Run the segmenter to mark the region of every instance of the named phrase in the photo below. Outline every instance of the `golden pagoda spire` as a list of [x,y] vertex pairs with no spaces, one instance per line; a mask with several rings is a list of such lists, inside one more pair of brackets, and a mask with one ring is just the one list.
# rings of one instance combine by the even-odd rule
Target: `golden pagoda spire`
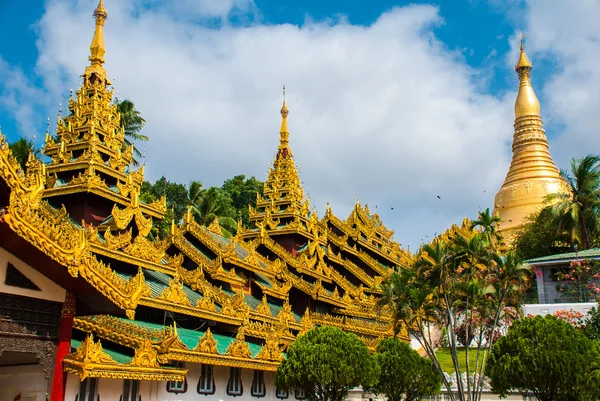
[[523,42],[523,35],[521,35],[520,54],[515,69],[519,79],[519,87],[514,109],[515,117],[512,150],[512,160],[504,182],[495,197],[494,209],[493,214],[501,216],[502,224],[502,230],[508,243],[510,243],[518,229],[522,226],[526,217],[537,212],[546,205],[545,201],[547,194],[565,191],[564,182],[550,155],[548,142],[543,127],[540,111],[540,104],[534,92],[531,82],[531,74],[532,64],[525,53]]
[[106,72],[102,65],[106,62],[104,57],[106,52],[104,37],[104,25],[108,15],[103,3],[103,0],[99,0],[99,3],[93,14],[96,21],[94,35],[90,47],[90,55],[89,59],[92,64],[86,68],[86,70],[83,76],[89,79],[94,73],[107,84],[111,84],[110,83],[106,76]]
[[525,52],[523,41],[524,35],[521,35],[520,52],[519,58],[515,68],[520,81],[518,93],[514,108],[515,114],[515,118],[523,117],[529,115],[540,116],[540,105],[531,84],[531,73],[532,65]]
[[282,121],[280,131],[280,150],[285,149],[289,151],[289,133],[287,123],[287,119],[289,112],[286,103],[286,97],[285,84],[283,87],[283,105],[280,112],[282,117]]

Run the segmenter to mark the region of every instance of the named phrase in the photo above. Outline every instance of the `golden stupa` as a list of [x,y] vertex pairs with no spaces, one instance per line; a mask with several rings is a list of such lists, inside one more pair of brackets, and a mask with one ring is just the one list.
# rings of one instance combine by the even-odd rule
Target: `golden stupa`
[[501,219],[501,228],[508,243],[512,240],[527,216],[538,211],[546,204],[545,199],[547,194],[567,191],[565,183],[551,157],[548,144],[540,114],[540,105],[531,84],[531,73],[532,65],[525,53],[521,36],[520,54],[515,69],[520,81],[518,93],[514,108],[515,117],[512,149],[513,157],[505,181],[495,196],[494,213],[499,215]]

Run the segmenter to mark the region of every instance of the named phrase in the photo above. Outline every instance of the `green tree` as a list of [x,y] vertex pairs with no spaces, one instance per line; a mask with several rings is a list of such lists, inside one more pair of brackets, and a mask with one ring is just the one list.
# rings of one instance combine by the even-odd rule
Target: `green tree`
[[600,306],[600,300],[598,306],[593,308],[588,312],[588,316],[584,322],[583,333],[589,338],[596,341],[600,339]]
[[217,187],[211,187],[207,189],[201,189],[202,184],[197,181],[193,181],[190,185],[187,197],[189,205],[196,221],[203,226],[209,226],[216,218],[225,237],[230,237],[236,233],[237,227],[237,223],[234,218],[235,214],[235,210],[231,204],[231,199],[224,191]]
[[33,141],[28,139],[24,137],[22,137],[8,145],[13,155],[21,167],[25,172],[28,159],[30,153],[33,152],[34,156],[38,157],[40,152],[39,149],[36,149]]
[[600,204],[600,156],[587,156],[583,158],[575,158],[571,160],[570,171],[561,170],[561,175],[566,182],[569,192],[549,194],[547,200],[554,203],[552,209],[557,222],[557,228],[559,232],[565,231],[569,232],[572,246],[577,244],[580,249],[588,249],[597,243],[600,222],[599,218]]
[[221,188],[231,199],[231,205],[235,210],[237,218],[241,217],[243,226],[247,227],[250,223],[249,216],[249,205],[254,207],[256,206],[257,194],[263,195],[264,182],[258,180],[254,177],[248,178],[244,175],[238,175],[230,179],[226,180],[223,184]]
[[[530,270],[514,252],[502,253],[498,244],[502,244],[502,238],[491,230],[494,222],[484,210],[474,223],[466,219],[460,227],[455,225],[428,244],[424,245],[415,256],[412,267],[394,272],[382,284],[383,296],[378,305],[382,313],[388,313],[397,328],[400,324],[420,343],[438,372],[451,400],[464,400],[477,401],[481,399],[483,372],[492,342],[483,340],[495,339],[500,321],[518,307],[519,297],[527,287]],[[435,351],[443,339],[447,343],[456,375],[460,378],[462,373],[458,353],[464,352],[466,361],[471,360],[469,354],[474,353],[475,367],[466,362],[465,373],[467,377],[466,384],[461,380],[457,380],[455,392],[443,371]],[[476,348],[460,347],[457,333],[462,330],[473,335]],[[440,330],[445,338],[439,339]]]
[[153,184],[147,181],[142,182],[140,198],[144,203],[151,203],[159,199],[163,196],[166,196],[167,209],[163,220],[154,220],[153,234],[159,238],[163,238],[167,236],[171,225],[171,221],[180,222],[186,210],[187,202],[187,189],[185,185],[169,181],[163,176]]
[[597,400],[600,395],[600,388],[596,369],[600,360],[598,345],[576,329],[572,325],[553,316],[548,315],[544,317],[525,318],[517,321],[508,329],[508,333],[499,339],[492,349],[485,373],[491,380],[492,391],[504,396],[514,390],[533,392],[539,401],[565,401],[570,400],[588,401]]
[[379,375],[379,367],[374,357],[369,352],[364,343],[354,334],[344,332],[338,328],[330,327],[318,327],[297,338],[288,351],[287,358],[280,364],[276,376],[276,384],[278,388],[287,390],[300,389],[304,390],[308,399],[312,401],[343,401],[351,388],[358,386],[370,387],[375,384]]
[[[140,133],[146,122],[139,111],[136,108],[134,103],[130,100],[125,99],[121,101],[117,100],[117,109],[121,116],[121,125],[124,129],[125,135],[124,149],[130,147],[136,141],[140,141],[147,142],[149,137]],[[142,154],[134,144],[134,155],[133,162],[134,166],[138,166],[139,162],[138,158],[142,158]]]
[[389,401],[412,401],[419,400],[423,397],[439,393],[442,382],[432,362],[428,359],[422,357],[407,344],[395,338],[387,338],[379,342],[374,356],[380,368],[381,372],[377,384],[369,389],[377,394],[385,394]]
[[553,212],[552,207],[548,206],[533,214],[526,217],[525,223],[518,233],[514,243],[514,248],[524,259],[528,259],[562,253],[571,251],[569,235],[567,231],[559,231]]

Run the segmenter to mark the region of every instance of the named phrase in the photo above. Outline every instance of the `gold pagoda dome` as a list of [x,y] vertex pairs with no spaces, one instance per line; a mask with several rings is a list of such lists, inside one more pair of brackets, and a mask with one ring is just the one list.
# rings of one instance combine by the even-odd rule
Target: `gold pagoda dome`
[[515,117],[512,150],[512,160],[504,182],[495,197],[494,208],[494,214],[500,215],[502,232],[509,243],[513,240],[517,231],[523,224],[527,216],[537,212],[546,204],[545,199],[548,194],[566,191],[566,187],[558,169],[552,160],[540,113],[540,105],[531,83],[531,74],[532,64],[526,55],[521,37],[520,55],[515,70],[519,79],[519,88],[514,108]]

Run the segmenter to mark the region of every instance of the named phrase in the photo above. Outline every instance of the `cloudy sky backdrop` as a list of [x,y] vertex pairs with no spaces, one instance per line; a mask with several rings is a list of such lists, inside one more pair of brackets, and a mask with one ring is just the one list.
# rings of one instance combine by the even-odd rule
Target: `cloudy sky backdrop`
[[[526,32],[526,49],[534,64],[533,83],[539,97],[552,154],[559,167],[566,168],[571,158],[600,152],[600,37],[600,2],[592,0],[509,0],[448,0],[427,2],[336,0],[329,1],[221,0],[104,0],[109,15],[106,25],[107,69],[121,98],[132,99],[148,122],[144,132],[152,140],[138,147],[146,149],[147,178],[153,181],[164,175],[170,180],[186,183],[196,178],[209,187],[240,173],[263,179],[277,148],[283,83],[288,93],[290,140],[306,191],[321,215],[329,198],[334,212],[345,219],[357,197],[377,211],[400,243],[414,248],[459,220],[491,206],[508,168],[517,82],[513,69],[517,56],[519,30]],[[22,135],[42,141],[48,116],[54,129],[59,103],[66,104],[70,88],[76,88],[86,64],[94,26],[92,14],[98,0],[0,0],[0,122],[4,134],[12,140]]]

